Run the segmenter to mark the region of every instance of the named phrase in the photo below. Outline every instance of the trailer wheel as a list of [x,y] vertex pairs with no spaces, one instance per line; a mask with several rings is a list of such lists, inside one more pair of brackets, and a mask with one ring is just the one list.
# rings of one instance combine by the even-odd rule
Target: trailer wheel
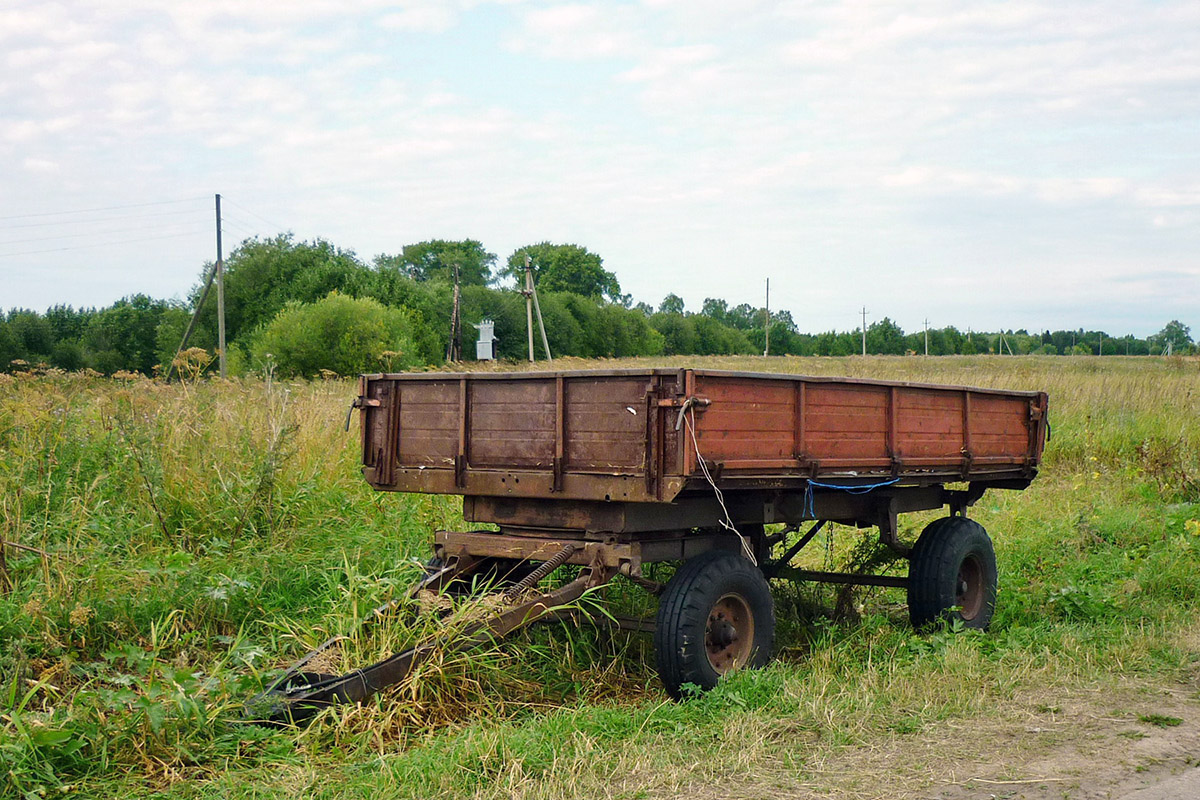
[[723,674],[739,668],[764,666],[770,658],[774,634],[774,611],[769,586],[761,571],[739,555],[730,551],[712,550],[701,554],[684,563],[667,585],[660,599],[654,638],[658,672],[668,694],[677,699],[681,698],[687,683],[704,689],[714,688]]
[[952,516],[933,521],[924,529],[911,553],[908,583],[908,602],[911,621],[918,630],[943,619],[961,621],[966,627],[983,629],[987,627],[993,615],[997,589],[997,567],[992,543],[986,531],[979,523],[962,516]]

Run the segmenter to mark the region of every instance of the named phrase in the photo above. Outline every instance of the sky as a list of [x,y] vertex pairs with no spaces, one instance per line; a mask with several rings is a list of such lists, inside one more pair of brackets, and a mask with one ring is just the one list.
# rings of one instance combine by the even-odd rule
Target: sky
[[656,305],[673,291],[695,312],[709,296],[761,307],[769,277],[772,308],[788,308],[801,331],[850,330],[887,316],[909,331],[954,325],[962,329],[1095,329],[1146,336],[1176,318],[1200,330],[1200,2],[774,2],[705,0],[575,3],[468,0],[247,2],[243,0],[5,0],[0,13],[0,307],[103,306],[138,291],[162,299],[184,298],[216,253],[214,194],[222,194],[225,253],[247,237],[292,232],[298,240],[326,239],[366,260],[427,239],[478,239],[502,260],[522,245],[542,241],[579,244],[599,254],[632,298]]

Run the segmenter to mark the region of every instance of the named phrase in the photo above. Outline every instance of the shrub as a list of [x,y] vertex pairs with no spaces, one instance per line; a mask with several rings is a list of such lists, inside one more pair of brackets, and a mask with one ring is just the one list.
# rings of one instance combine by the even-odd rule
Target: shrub
[[421,360],[414,342],[412,317],[405,309],[385,307],[375,300],[345,296],[335,292],[312,304],[290,303],[268,324],[254,335],[250,350],[255,363],[273,362],[281,374],[311,377],[328,370],[344,376],[383,369],[396,370],[419,364]]

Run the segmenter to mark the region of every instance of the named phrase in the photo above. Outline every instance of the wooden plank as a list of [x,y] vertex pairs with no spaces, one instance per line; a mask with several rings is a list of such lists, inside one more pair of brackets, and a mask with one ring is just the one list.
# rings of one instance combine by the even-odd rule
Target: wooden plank
[[883,443],[886,432],[886,419],[882,413],[864,414],[845,413],[810,410],[806,415],[806,426],[810,435],[824,434],[861,433],[877,436]]
[[773,383],[734,378],[709,377],[697,381],[695,393],[711,400],[714,406],[729,404],[742,408],[755,404],[767,406],[772,405],[789,406],[791,402],[792,387],[786,383]]
[[780,407],[776,410],[765,411],[749,409],[724,409],[712,407],[698,415],[700,430],[753,431],[769,432],[777,436],[789,436],[794,426],[794,419],[791,407]]
[[460,427],[461,417],[457,403],[451,407],[424,404],[417,406],[411,406],[407,402],[401,410],[401,422],[407,428],[412,428],[424,430],[440,430],[455,431]]

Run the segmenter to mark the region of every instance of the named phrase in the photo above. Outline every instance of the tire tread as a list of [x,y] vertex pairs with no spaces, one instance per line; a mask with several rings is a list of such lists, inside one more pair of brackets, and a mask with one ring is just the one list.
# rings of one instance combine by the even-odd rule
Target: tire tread
[[[677,641],[677,635],[691,623],[699,622],[702,629],[710,609],[703,600],[713,594],[718,580],[726,580],[740,572],[753,583],[762,582],[768,602],[764,619],[755,618],[756,634],[765,625],[773,641],[774,615],[769,589],[760,571],[739,554],[724,550],[709,550],[686,561],[669,583],[661,598],[655,626],[654,645],[659,675],[669,694],[678,699],[685,683],[696,683],[703,666],[698,660],[706,657],[702,640],[698,646]],[[754,652],[750,666],[760,666],[770,658],[770,643],[763,652]]]
[[950,574],[956,575],[961,561],[960,551],[966,540],[976,538],[985,558],[985,580],[989,582],[981,615],[982,619],[966,621],[971,627],[986,627],[992,615],[995,599],[995,559],[987,533],[979,523],[963,516],[949,516],[934,521],[925,528],[910,555],[908,602],[911,620],[915,628],[922,628],[935,623],[944,617],[955,602],[956,596],[954,585],[945,579]]

